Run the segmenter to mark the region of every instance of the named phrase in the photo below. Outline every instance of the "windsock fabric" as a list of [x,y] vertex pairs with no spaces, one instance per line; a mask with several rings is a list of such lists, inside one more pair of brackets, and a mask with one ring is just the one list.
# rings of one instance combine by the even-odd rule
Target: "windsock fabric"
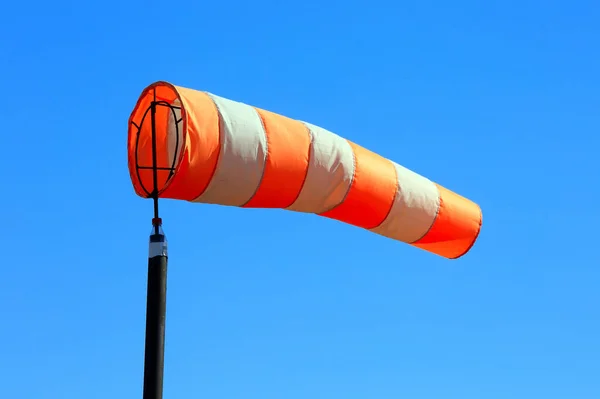
[[320,127],[208,93],[172,85],[166,82],[155,82],[143,91],[130,117],[128,141],[129,171],[136,194],[148,198],[153,184],[153,173],[150,168],[140,169],[135,166],[152,166],[152,130],[150,106],[153,101],[178,108],[156,106],[154,113],[158,171],[157,176],[159,197],[222,205],[253,208],[281,208],[299,212],[312,213],[338,220],[417,247],[447,258],[457,258],[467,253],[477,239],[482,223],[482,213],[478,205],[408,169]]

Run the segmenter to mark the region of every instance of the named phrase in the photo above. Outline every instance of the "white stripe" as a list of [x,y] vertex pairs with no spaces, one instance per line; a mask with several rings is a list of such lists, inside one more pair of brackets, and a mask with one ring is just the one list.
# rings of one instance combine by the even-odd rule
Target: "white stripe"
[[296,201],[286,209],[300,212],[315,213],[320,213],[330,210],[341,203],[344,199],[351,186],[355,168],[353,151],[349,143],[341,137],[327,130],[311,124],[303,122],[309,129],[312,139],[310,150],[310,157],[306,179],[302,189]]
[[428,231],[436,218],[440,202],[439,197],[439,192],[435,184],[426,178],[417,174],[406,168],[393,162],[396,169],[398,180],[398,190],[389,214],[382,224],[371,231],[381,235],[407,243],[412,243],[423,237]]
[[264,171],[267,151],[267,145],[266,134],[261,120],[256,110],[252,106],[207,93],[214,100],[220,115],[220,152],[215,173],[203,194],[196,198],[193,202],[209,203],[233,206],[242,206],[251,199],[258,188]]
[[[169,109],[167,117],[168,121],[167,145],[168,157],[168,165],[164,165],[170,167],[172,165],[177,166],[181,157],[182,152],[184,146],[183,139],[183,121],[176,123],[181,117],[181,108],[174,108],[173,110]],[[180,99],[175,99],[172,104],[173,106],[181,107]],[[173,163],[174,158],[175,162]]]

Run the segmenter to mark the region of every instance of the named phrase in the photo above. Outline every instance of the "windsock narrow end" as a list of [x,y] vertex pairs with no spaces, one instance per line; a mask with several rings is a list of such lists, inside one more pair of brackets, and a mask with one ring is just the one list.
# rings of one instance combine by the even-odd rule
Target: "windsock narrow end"
[[471,241],[470,245],[469,245],[465,248],[463,252],[456,256],[449,258],[452,259],[456,259],[460,258],[468,253],[475,244],[478,238],[481,231],[482,221],[482,213],[480,209],[479,214],[479,221],[477,229],[475,234]]
[[481,229],[482,221],[482,212],[479,206],[473,202],[441,186],[437,185],[439,192],[439,199],[440,203],[437,216],[433,224],[427,234],[422,238],[413,244],[414,246],[432,252],[449,259],[457,259],[463,256],[471,249],[478,237]]
[[155,194],[160,196],[167,188],[181,161],[185,142],[185,124],[182,105],[178,92],[173,85],[165,82],[156,82],[144,89],[137,102],[135,107],[130,116],[128,130],[128,163],[130,175],[136,194],[147,199]]

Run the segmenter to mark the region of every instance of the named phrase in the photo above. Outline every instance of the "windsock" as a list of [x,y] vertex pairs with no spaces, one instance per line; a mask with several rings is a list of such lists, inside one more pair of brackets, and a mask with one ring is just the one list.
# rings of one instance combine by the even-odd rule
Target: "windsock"
[[[133,186],[137,195],[148,199],[155,178],[158,197],[210,204],[251,208],[277,208],[315,214],[343,222],[451,259],[459,258],[470,250],[477,238],[482,224],[482,212],[477,204],[400,165],[323,128],[212,94],[159,81],[145,88],[131,113],[128,132],[128,166]],[[157,169],[152,170],[153,156]]]

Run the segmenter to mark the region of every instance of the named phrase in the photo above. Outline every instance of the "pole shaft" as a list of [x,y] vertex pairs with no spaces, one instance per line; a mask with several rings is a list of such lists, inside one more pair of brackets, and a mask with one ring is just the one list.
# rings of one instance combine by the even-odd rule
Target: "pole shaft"
[[163,395],[164,356],[165,336],[166,302],[167,269],[168,258],[164,255],[149,257],[148,266],[148,274],[147,297],[145,350],[144,378],[143,399],[162,399]]

